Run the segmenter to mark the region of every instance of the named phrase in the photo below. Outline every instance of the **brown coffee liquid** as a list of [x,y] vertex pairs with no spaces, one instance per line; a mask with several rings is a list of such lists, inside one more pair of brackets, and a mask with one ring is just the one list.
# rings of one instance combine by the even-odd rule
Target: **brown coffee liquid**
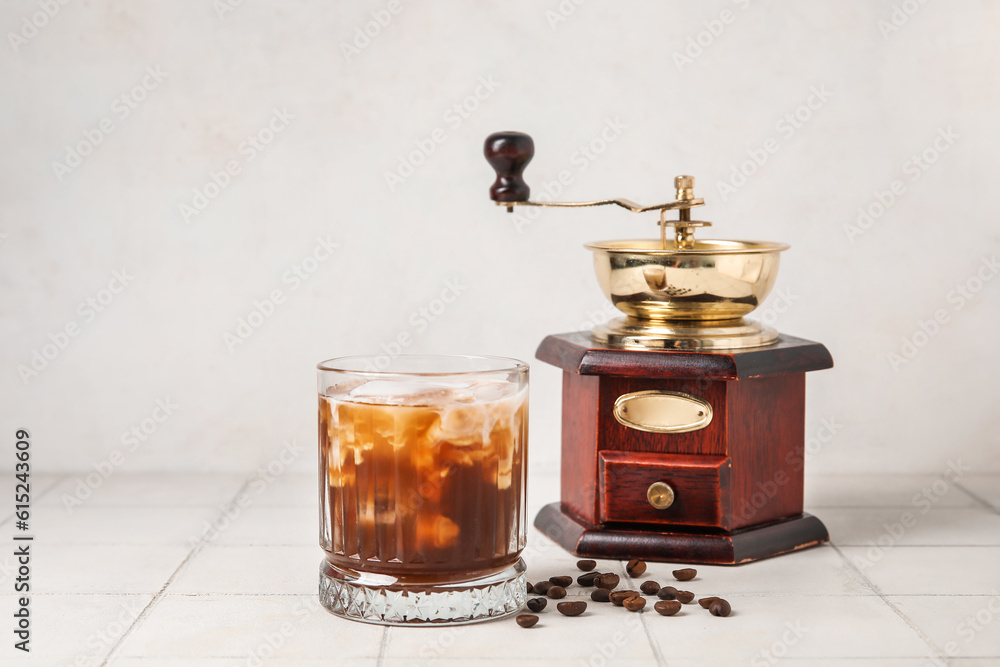
[[[525,468],[527,433],[527,389],[494,401],[480,401],[465,393],[458,402],[433,405],[381,405],[351,401],[350,396],[320,397],[321,541],[328,561],[341,569],[390,575],[408,582],[466,580],[500,570],[516,561],[525,543]],[[439,398],[450,398],[446,389]]]

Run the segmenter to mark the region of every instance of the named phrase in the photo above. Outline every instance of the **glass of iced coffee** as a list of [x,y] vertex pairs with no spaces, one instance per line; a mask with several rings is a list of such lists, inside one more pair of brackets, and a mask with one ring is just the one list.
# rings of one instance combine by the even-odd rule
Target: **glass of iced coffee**
[[517,613],[527,598],[523,563],[520,556],[526,541],[525,498],[528,421],[528,365],[509,358],[441,355],[405,355],[397,357],[344,357],[319,363],[320,543],[326,555],[320,567],[319,601],[333,614],[356,620],[391,625],[470,623]]

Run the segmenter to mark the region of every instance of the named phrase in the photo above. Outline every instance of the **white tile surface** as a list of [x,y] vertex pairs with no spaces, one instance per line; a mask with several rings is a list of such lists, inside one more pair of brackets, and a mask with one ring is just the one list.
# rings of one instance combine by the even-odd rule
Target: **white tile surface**
[[254,505],[272,506],[318,507],[318,475],[314,473],[295,473],[289,472],[275,478],[254,500]]
[[[333,663],[338,667],[378,667],[379,663],[376,657],[343,657],[335,654],[335,657],[319,658],[270,658],[260,662],[268,667],[330,667]],[[178,658],[122,657],[117,657],[108,664],[114,667],[176,667],[178,663]],[[183,667],[248,667],[251,661],[247,657],[235,658],[206,658],[184,657],[183,662]]]
[[950,658],[966,658],[1000,656],[1000,584],[986,596],[912,596],[887,598],[902,612]]
[[260,505],[255,501],[252,505],[243,509],[238,517],[213,540],[214,544],[269,545],[290,545],[297,546],[312,545],[319,549],[319,511],[317,502],[309,506],[268,506]]
[[958,483],[963,487],[967,489],[978,497],[1000,510],[1000,474],[971,474],[962,478]]
[[[28,479],[29,483],[29,490],[32,497],[32,502],[38,502],[54,489],[60,482],[64,480],[65,476],[60,474],[50,474],[39,472],[30,472]],[[15,486],[22,482],[15,478],[15,472],[9,469],[0,474],[0,492],[3,498],[12,498]],[[5,510],[10,508],[5,506]]]
[[241,546],[207,545],[195,556],[177,576],[168,589],[168,593],[197,595],[210,593],[227,594],[316,594],[322,552],[319,546]]
[[[5,640],[0,643],[0,664],[49,665],[79,665],[83,667],[95,667],[124,634],[152,598],[147,595],[128,596],[86,595],[36,595],[31,599],[32,623],[31,652],[27,655],[13,648],[9,628],[4,629]],[[3,594],[0,598],[0,616],[6,620],[11,619],[15,608],[15,596]]]
[[39,501],[40,506],[56,506],[67,508],[98,506],[159,506],[164,507],[201,505],[214,506],[230,501],[246,480],[247,475],[203,474],[199,475],[157,474],[133,474],[119,472],[104,479],[91,473],[67,476]]
[[[607,662],[602,661],[603,654],[597,653],[588,661],[577,658],[570,659],[556,657],[544,658],[534,657],[518,658],[515,663],[508,663],[520,667],[578,667],[590,665],[611,665],[615,667],[651,667],[658,664],[653,657],[639,658],[625,658],[615,657]],[[508,664],[505,657],[481,655],[472,657],[452,658],[441,657],[432,659],[408,658],[386,658],[382,664],[383,667],[431,667],[436,664],[459,665],[463,667],[497,667]],[[671,659],[669,666],[673,667],[674,663]]]
[[841,551],[883,594],[890,595],[980,595],[1000,587],[1000,547],[900,547],[889,548],[869,547],[840,547]]
[[[930,658],[856,658],[846,659],[842,657],[826,657],[792,658],[785,657],[773,662],[765,660],[756,663],[760,665],[778,665],[782,667],[839,667],[843,666],[852,667],[944,667],[943,664],[936,666]],[[731,659],[715,659],[701,657],[691,658],[672,659],[668,661],[668,667],[730,667],[736,663]],[[751,664],[742,660],[739,664]]]
[[[41,474],[31,473],[29,477],[29,493],[31,498],[32,509],[45,503],[51,495],[52,491],[56,488],[63,479],[63,475]],[[0,526],[6,526],[14,517],[13,499],[16,487],[20,482],[15,477],[15,473],[11,471],[3,471],[0,475],[0,496],[4,501],[0,508]]]
[[690,565],[698,570],[698,577],[687,582],[677,582],[670,572],[686,566],[679,564],[649,563],[646,573],[634,580],[635,587],[649,579],[655,580],[662,586],[669,585],[694,592],[699,596],[741,594],[778,595],[869,595],[875,593],[855,568],[848,564],[829,546],[821,546],[795,554],[795,558],[773,558],[743,565],[739,567]]
[[966,508],[936,508],[923,513],[919,509],[911,508],[858,509],[854,508],[827,508],[816,512],[827,527],[834,544],[847,546],[878,545],[891,544],[913,546],[942,545],[1000,545],[1000,514],[980,507]]
[[36,544],[33,557],[33,567],[39,574],[34,590],[39,593],[91,593],[104,594],[145,593],[154,594],[160,590],[191,550],[186,546],[168,545],[76,545],[54,548]]
[[[1000,589],[1000,545],[963,546],[985,541],[995,514],[978,503],[935,507],[892,546],[830,545],[738,567],[699,566],[697,578],[677,586],[703,595],[723,595],[733,603],[734,615],[720,619],[691,604],[675,617],[663,618],[648,609],[640,615],[588,600],[589,590],[571,586],[569,596],[589,601],[586,615],[568,619],[549,607],[537,627],[525,631],[509,620],[452,628],[382,628],[337,619],[319,608],[315,593],[321,552],[316,542],[315,506],[300,496],[293,478],[255,495],[252,503],[229,518],[218,505],[165,506],[171,485],[193,485],[200,477],[178,476],[149,491],[150,505],[132,506],[119,500],[153,481],[123,478],[102,497],[70,514],[56,503],[37,508],[38,535],[33,558],[38,651],[32,664],[65,664],[81,654],[89,666],[116,643],[87,648],[90,636],[122,615],[125,602],[137,601],[127,626],[151,598],[151,610],[113,652],[110,665],[161,667],[175,664],[236,667],[268,654],[267,665],[309,667],[334,660],[349,667],[470,666],[508,664],[566,667],[602,664],[626,666],[768,664],[765,651],[782,652],[781,665],[927,667],[932,650],[942,650],[964,618],[981,610]],[[817,514],[844,540],[860,540],[907,509],[906,496],[915,479],[886,476],[874,484],[887,492],[864,505],[819,507]],[[531,528],[525,557],[531,582],[559,574],[578,575],[575,558]],[[960,658],[948,664],[973,667],[1000,662],[1000,649],[989,630],[962,644]],[[631,582],[623,575],[623,587],[653,578],[663,585],[675,583],[670,573],[681,565],[650,563],[645,574]],[[0,586],[9,587],[13,563],[0,560]],[[622,562],[604,560],[597,569],[625,574]],[[794,642],[787,644],[788,622],[807,628]],[[193,552],[187,534],[202,535],[205,524],[212,528]],[[927,541],[944,546],[904,546]],[[22,656],[11,664],[29,664]],[[176,572],[165,592],[161,587]]]
[[804,487],[804,499],[806,509],[834,507],[895,507],[910,508],[917,511],[930,501],[934,507],[976,507],[976,501],[954,485],[941,485],[942,475],[888,475],[865,474],[833,475],[806,475]]
[[100,544],[178,545],[190,545],[199,540],[202,534],[220,512],[219,507],[97,506],[84,506],[69,513],[60,507],[39,507],[34,510],[33,527],[38,542],[51,545]]
[[653,613],[649,614],[650,631],[660,644],[665,655],[746,663],[756,658],[767,661],[766,651],[799,658],[920,657],[929,654],[930,649],[911,628],[878,597],[866,596],[807,597],[790,595],[759,596],[727,595],[733,607],[732,615],[725,618],[714,617],[696,605],[686,605],[682,612],[672,617],[660,617]]
[[184,596],[166,595],[155,607],[144,624],[122,644],[120,655],[124,657],[159,657],[176,659],[217,657],[240,658],[248,662],[255,656],[265,661],[270,658],[342,658],[377,657],[385,628],[365,624],[341,622],[323,609],[313,595],[253,596]]
[[410,628],[390,629],[386,657],[430,663],[440,659],[460,659],[466,656],[497,656],[512,661],[539,657],[539,644],[552,642],[557,649],[546,654],[589,663],[603,655],[610,660],[635,658],[650,660],[654,656],[639,615],[611,605],[591,602],[583,615],[571,618],[561,616],[551,604],[540,615],[540,621],[535,627],[525,630],[509,620],[505,620],[447,628],[427,628],[414,633]]
[[[574,576],[579,574],[574,564],[580,559],[569,553],[532,526],[528,530],[527,546],[522,553],[522,558],[529,566],[528,579],[534,581],[545,579],[551,576],[567,574],[574,571]],[[601,571],[613,571],[623,575],[624,571],[618,561],[597,559],[597,569]]]

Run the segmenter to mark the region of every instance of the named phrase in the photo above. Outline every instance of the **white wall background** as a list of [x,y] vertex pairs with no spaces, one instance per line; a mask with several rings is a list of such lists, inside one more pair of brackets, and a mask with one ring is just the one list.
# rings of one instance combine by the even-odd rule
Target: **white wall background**
[[[486,198],[492,172],[481,156],[482,139],[491,131],[516,128],[533,134],[538,152],[526,175],[536,194],[564,168],[572,173],[563,198],[623,196],[647,203],[671,197],[674,174],[695,173],[714,236],[791,242],[768,311],[784,292],[791,305],[774,322],[781,331],[826,343],[837,366],[808,378],[808,434],[819,436],[823,418],[839,427],[809,462],[811,472],[941,471],[950,458],[998,471],[1000,280],[984,261],[999,253],[996,189],[1000,107],[1000,4],[984,2],[584,2],[407,2],[357,53],[344,52],[387,1],[313,2],[218,1],[69,2],[48,19],[39,0],[2,3],[0,139],[1,442],[21,426],[32,429],[36,470],[86,470],[120,449],[124,469],[248,471],[277,454],[289,438],[306,447],[296,466],[311,470],[315,437],[314,364],[327,357],[377,351],[404,333],[413,339],[407,350],[503,354],[531,360],[541,338],[608,316],[582,242],[653,235],[656,219],[615,210],[547,211],[521,227]],[[532,466],[554,469],[558,460],[559,372],[536,361],[532,381]],[[230,352],[223,336],[276,288],[285,298],[247,341]],[[385,175],[440,127],[444,142],[392,190]],[[189,222],[180,212],[233,159],[241,171]],[[777,152],[725,198],[718,186],[770,138]],[[299,287],[282,277],[314,251],[319,236],[340,246]],[[898,179],[903,188],[883,214],[852,239],[845,229]],[[179,406],[156,431],[130,448],[121,438],[152,415],[158,398]],[[239,145],[267,126],[276,108],[294,116],[251,161]],[[67,174],[54,168],[103,121],[112,130]],[[451,280],[461,285],[459,298],[425,328],[413,314],[432,304]],[[117,269],[134,277],[94,318],[78,305],[102,294]],[[612,122],[622,128],[594,161],[576,152]],[[887,357],[914,339],[920,350],[895,369]],[[36,376],[20,377],[36,351],[52,356]],[[163,72],[162,82],[133,94],[149,68]],[[945,320],[929,338],[917,332],[938,310]],[[800,108],[818,88],[831,94],[810,113]],[[926,152],[926,171],[906,163]],[[782,119],[798,111],[804,119],[794,128]],[[969,299],[951,291],[969,282]],[[145,97],[130,109],[121,96]]]

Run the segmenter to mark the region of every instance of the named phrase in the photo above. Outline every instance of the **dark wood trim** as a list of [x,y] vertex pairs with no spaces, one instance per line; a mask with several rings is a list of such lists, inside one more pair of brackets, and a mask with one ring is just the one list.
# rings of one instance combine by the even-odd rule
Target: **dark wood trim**
[[544,506],[535,519],[535,527],[572,554],[581,557],[624,560],[634,558],[660,562],[672,562],[694,564],[739,565],[819,545],[830,540],[826,528],[818,518],[805,513],[777,521],[731,531],[707,531],[701,528],[691,533],[680,529],[652,530],[647,527],[618,524],[597,526],[588,523],[564,510],[558,502]]
[[574,332],[547,336],[536,351],[537,358],[567,371],[585,375],[610,375],[652,378],[699,378],[709,380],[732,380],[753,378],[782,373],[798,373],[831,368],[834,362],[827,348],[822,344],[782,334],[774,345],[741,351],[707,353],[682,351],[628,350],[596,347],[588,332]]

